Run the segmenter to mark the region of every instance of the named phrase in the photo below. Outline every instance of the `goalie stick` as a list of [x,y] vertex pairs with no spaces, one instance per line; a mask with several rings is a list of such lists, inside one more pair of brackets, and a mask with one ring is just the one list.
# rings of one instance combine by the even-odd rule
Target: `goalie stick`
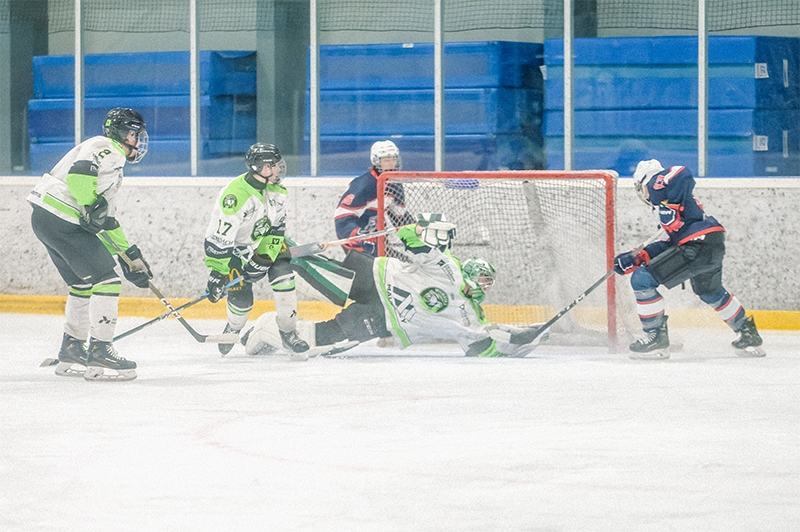
[[329,242],[316,242],[294,246],[289,249],[292,258],[302,257],[316,254],[324,251],[332,247],[379,237],[387,235],[400,229],[407,226],[399,226],[401,227],[390,228],[372,233],[357,235]]
[[[519,345],[524,345],[533,342],[545,331],[585,298],[593,291],[608,280],[614,273],[614,268],[611,268],[608,272],[594,283],[575,299],[543,325],[531,326],[525,332],[514,334],[510,332],[497,329],[492,329],[489,333],[492,338],[497,341]],[[645,247],[659,239],[664,233],[664,229],[659,229],[659,231],[631,252],[637,254]]]

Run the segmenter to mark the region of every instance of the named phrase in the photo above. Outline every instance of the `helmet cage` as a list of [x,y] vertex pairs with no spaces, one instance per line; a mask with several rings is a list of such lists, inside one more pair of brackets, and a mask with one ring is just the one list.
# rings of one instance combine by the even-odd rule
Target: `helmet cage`
[[[149,136],[146,130],[146,125],[141,115],[135,110],[128,108],[113,108],[107,115],[103,125],[103,134],[128,148],[129,152],[126,156],[126,160],[133,164],[138,163],[146,154],[148,150],[149,140]],[[135,133],[136,139],[136,143],[131,145],[128,141],[128,137],[131,132]]]
[[[246,163],[248,168],[251,172],[264,178],[268,181],[275,176],[273,184],[280,184],[286,175],[286,163],[276,146],[271,144],[257,143],[249,147],[246,157]],[[271,170],[269,175],[262,174],[263,168],[267,165]],[[277,167],[277,172],[273,169]]]
[[484,296],[493,286],[496,280],[496,271],[493,265],[484,259],[472,257],[462,265],[462,274],[466,281],[468,281],[473,290],[477,289],[479,292],[477,299],[482,300]]

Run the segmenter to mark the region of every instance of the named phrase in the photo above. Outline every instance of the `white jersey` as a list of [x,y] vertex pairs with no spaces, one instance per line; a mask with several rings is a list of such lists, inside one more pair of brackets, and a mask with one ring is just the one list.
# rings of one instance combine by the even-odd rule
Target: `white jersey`
[[403,346],[440,340],[457,341],[465,352],[469,351],[471,345],[489,338],[486,318],[479,304],[463,294],[463,289],[465,285],[459,262],[449,254],[432,248],[429,252],[414,254],[412,263],[405,263],[397,259],[383,257],[376,259],[373,275],[385,309],[387,327]]
[[243,174],[230,182],[218,195],[205,236],[206,265],[224,274],[229,272],[228,261],[235,253],[246,261],[256,249],[261,254],[268,254],[274,260],[283,245],[287,213],[288,193],[287,189],[279,185],[269,184],[262,190],[253,187],[247,180],[247,174]]
[[78,174],[92,177],[96,174],[95,198],[102,195],[108,203],[108,217],[114,218],[116,210],[115,197],[122,183],[123,169],[126,161],[124,149],[116,141],[104,136],[95,136],[74,147],[58,162],[50,172],[43,175],[40,181],[27,198],[29,202],[45,209],[66,221],[78,225],[80,213],[83,212],[83,207],[74,196],[67,183],[67,176]]

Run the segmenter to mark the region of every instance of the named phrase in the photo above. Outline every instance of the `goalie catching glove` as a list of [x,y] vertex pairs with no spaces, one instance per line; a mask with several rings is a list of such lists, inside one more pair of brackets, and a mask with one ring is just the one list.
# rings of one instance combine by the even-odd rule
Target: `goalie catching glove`
[[446,219],[445,215],[437,213],[422,213],[417,215],[417,220],[415,228],[415,232],[420,240],[430,247],[443,251],[450,249],[452,241],[456,234],[456,225]]
[[126,251],[121,254],[125,256],[118,257],[119,263],[125,277],[128,281],[140,288],[148,288],[150,279],[152,279],[153,275],[148,264],[143,258],[141,252],[137,246],[133,245]]

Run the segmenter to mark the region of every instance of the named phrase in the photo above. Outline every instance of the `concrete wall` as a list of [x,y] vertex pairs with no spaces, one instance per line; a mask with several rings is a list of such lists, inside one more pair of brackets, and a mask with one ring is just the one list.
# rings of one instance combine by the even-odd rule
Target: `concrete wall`
[[[726,226],[728,251],[724,267],[724,285],[737,295],[749,310],[800,310],[800,285],[796,258],[800,253],[800,226],[796,219],[796,205],[800,204],[800,179],[700,179],[695,193],[709,212]],[[203,239],[211,208],[218,191],[228,179],[188,178],[126,178],[120,195],[122,202],[118,215],[131,242],[139,245],[154,271],[156,285],[169,297],[193,297],[204,291],[207,271],[203,263]],[[0,177],[0,294],[25,295],[66,295],[65,288],[41,245],[30,230],[30,208],[25,199],[37,178]],[[289,234],[298,242],[335,240],[332,217],[335,204],[351,178],[286,178],[290,192]],[[630,179],[621,179],[618,188],[617,249],[621,251],[634,247],[651,236],[655,229],[654,221],[633,190]],[[685,292],[676,287],[668,297],[674,305],[700,307],[688,288]],[[123,283],[123,296],[148,297],[150,292]],[[299,280],[301,300],[321,299]],[[265,282],[255,286],[257,298],[270,299],[270,290]],[[625,279],[620,279],[622,298],[628,298]]]

